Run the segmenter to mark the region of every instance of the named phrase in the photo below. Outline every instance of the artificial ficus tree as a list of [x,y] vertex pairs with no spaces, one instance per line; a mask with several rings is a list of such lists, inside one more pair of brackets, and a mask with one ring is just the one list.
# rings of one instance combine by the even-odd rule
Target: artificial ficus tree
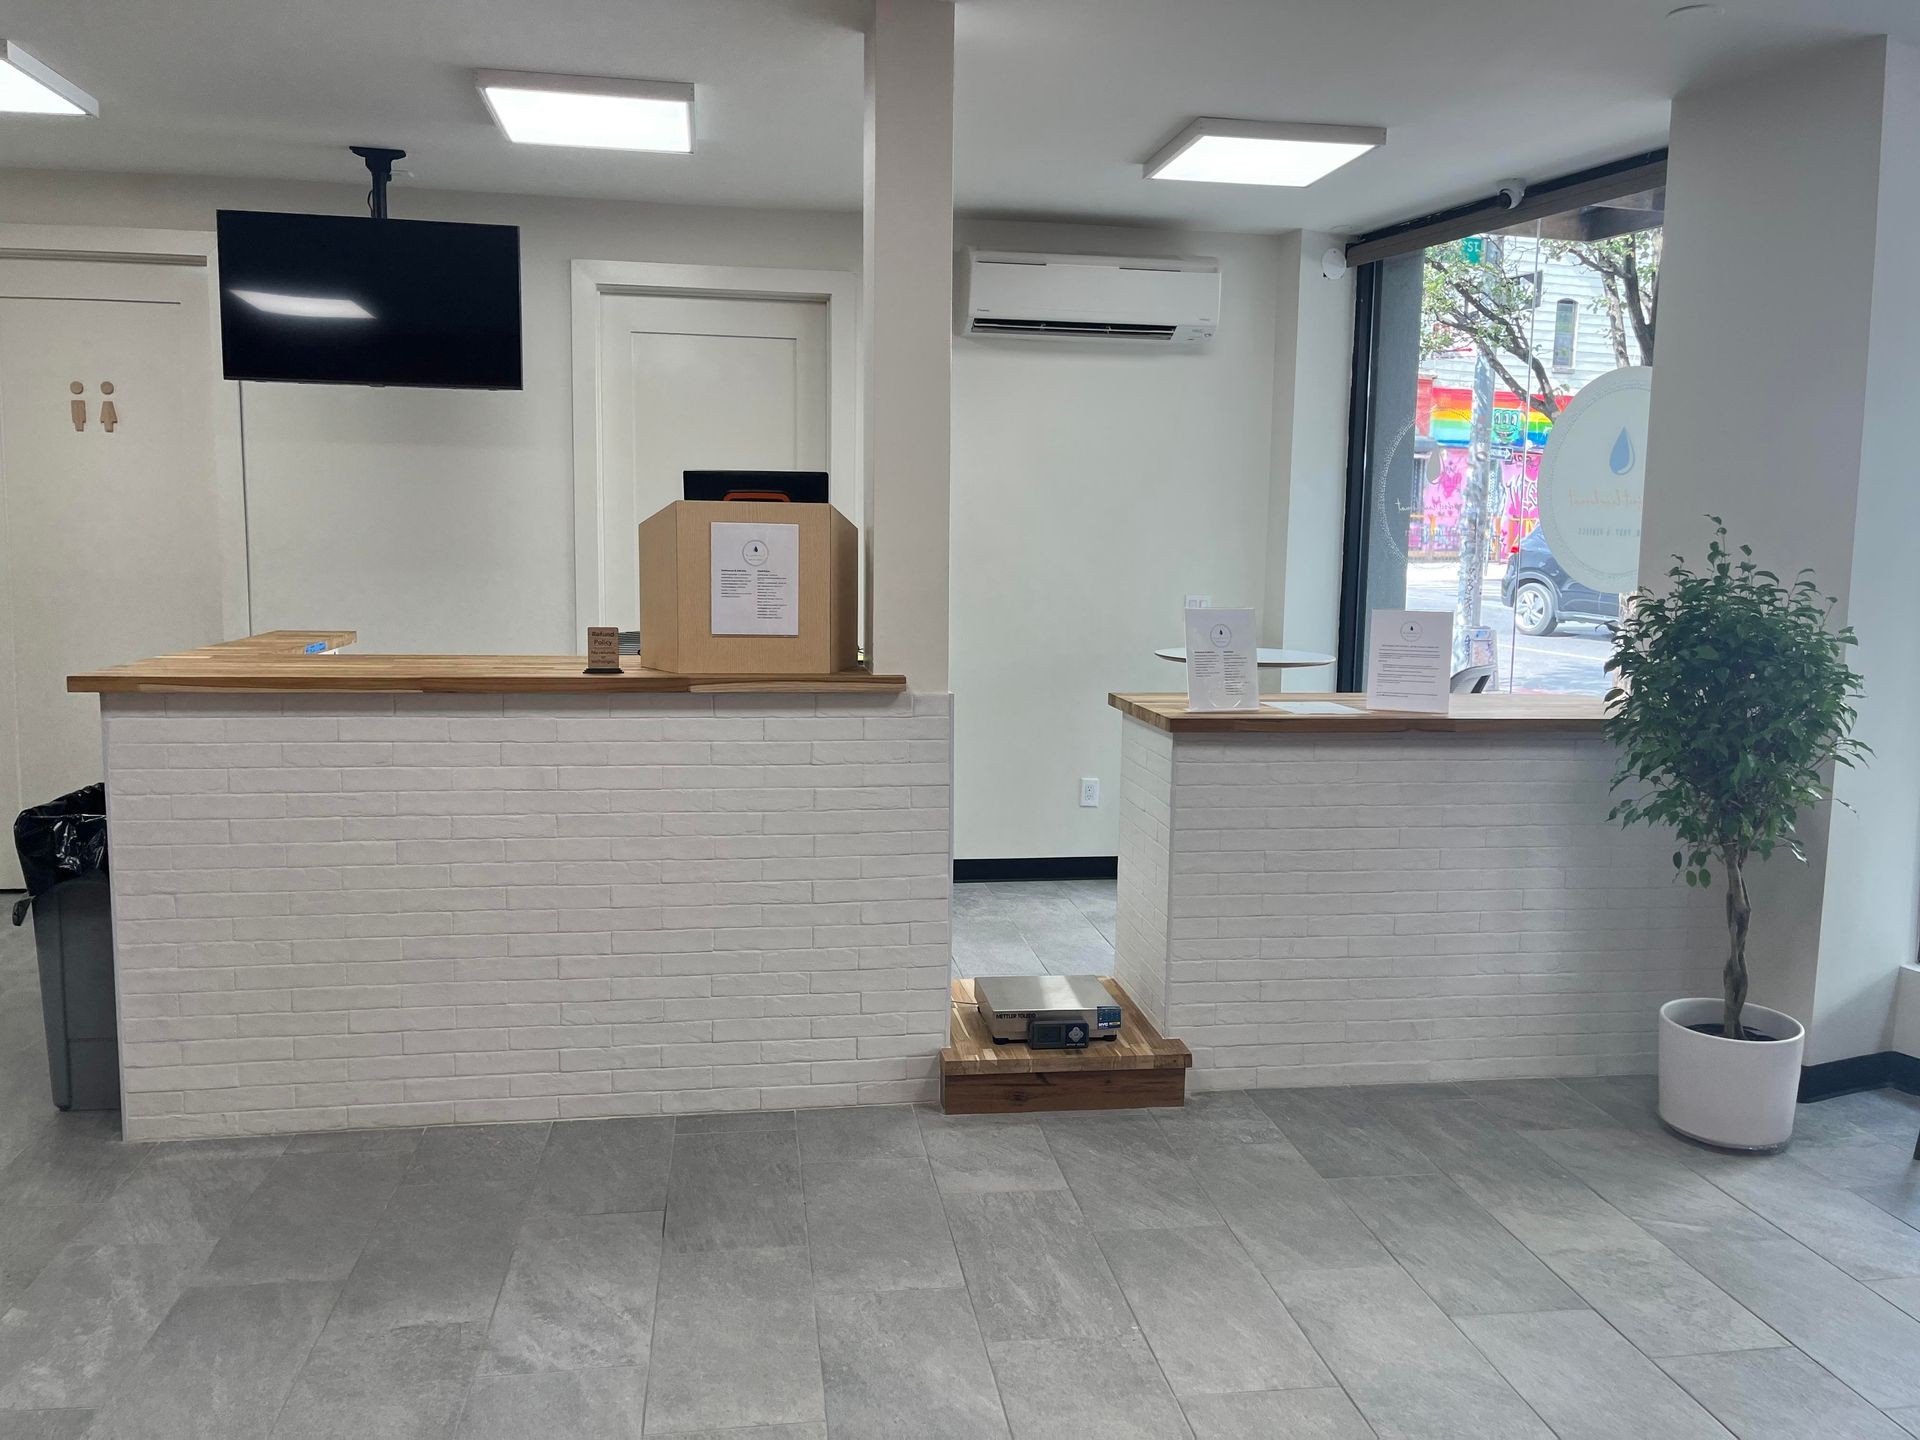
[[1742,1015],[1748,988],[1746,946],[1751,910],[1745,875],[1748,863],[1783,848],[1805,860],[1795,827],[1800,814],[1830,796],[1833,765],[1852,765],[1870,752],[1851,736],[1862,679],[1847,663],[1854,631],[1831,626],[1832,597],[1823,596],[1808,570],[1789,582],[1757,565],[1748,546],[1729,549],[1725,524],[1709,515],[1715,527],[1704,568],[1695,572],[1677,555],[1664,591],[1639,590],[1618,626],[1611,664],[1620,681],[1607,695],[1606,733],[1622,755],[1613,788],[1627,791],[1609,818],[1671,827],[1678,843],[1672,862],[1691,886],[1711,886],[1716,863],[1725,875],[1729,949],[1724,975],[1724,1036],[1745,1039]]

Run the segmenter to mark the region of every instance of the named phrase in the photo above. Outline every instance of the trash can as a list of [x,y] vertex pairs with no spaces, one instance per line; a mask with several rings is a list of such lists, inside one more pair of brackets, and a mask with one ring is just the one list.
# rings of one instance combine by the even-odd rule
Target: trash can
[[60,1109],[116,1110],[120,1100],[110,896],[108,881],[104,786],[94,785],[21,813],[15,823],[15,839],[29,895],[14,907],[13,921],[18,926],[30,909],[33,914],[52,1095]]

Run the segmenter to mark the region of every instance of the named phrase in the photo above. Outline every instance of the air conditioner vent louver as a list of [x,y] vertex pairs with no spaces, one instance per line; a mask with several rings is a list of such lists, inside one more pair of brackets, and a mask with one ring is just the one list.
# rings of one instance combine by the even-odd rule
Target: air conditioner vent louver
[[1129,338],[1172,339],[1178,330],[1177,326],[1142,323],[1007,319],[984,317],[974,317],[972,328],[975,333],[1042,334]]
[[965,254],[958,320],[960,334],[988,338],[1180,345],[1209,341],[1216,333],[1220,300],[1219,262],[1200,257],[1131,257],[1100,255],[1004,252],[969,249]]

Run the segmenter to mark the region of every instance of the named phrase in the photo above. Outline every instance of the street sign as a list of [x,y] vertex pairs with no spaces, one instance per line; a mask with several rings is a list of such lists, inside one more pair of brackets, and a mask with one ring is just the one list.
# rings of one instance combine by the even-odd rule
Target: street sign
[[1462,240],[1462,250],[1463,256],[1468,263],[1478,265],[1483,262],[1485,247],[1484,237],[1478,236],[1469,236]]

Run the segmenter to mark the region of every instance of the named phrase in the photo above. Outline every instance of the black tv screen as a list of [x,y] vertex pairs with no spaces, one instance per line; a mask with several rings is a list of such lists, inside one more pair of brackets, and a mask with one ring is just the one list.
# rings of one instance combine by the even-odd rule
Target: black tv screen
[[221,210],[217,219],[223,361],[226,378],[342,384],[509,389],[522,386],[519,239],[517,227],[339,216]]

